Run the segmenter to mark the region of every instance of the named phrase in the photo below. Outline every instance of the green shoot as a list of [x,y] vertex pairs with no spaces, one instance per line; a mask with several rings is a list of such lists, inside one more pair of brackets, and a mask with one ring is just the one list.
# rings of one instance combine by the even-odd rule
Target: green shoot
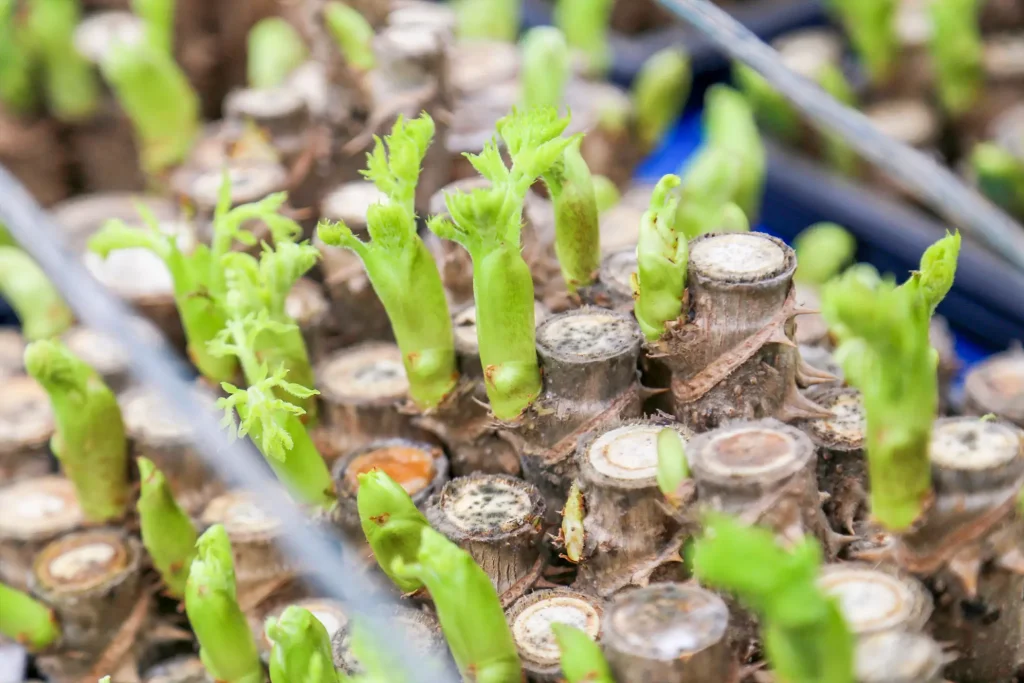
[[754,69],[740,62],[734,62],[732,71],[733,79],[737,88],[747,100],[760,126],[772,137],[781,141],[793,143],[798,142],[802,129],[800,115],[787,99]]
[[585,530],[584,526],[585,508],[585,503],[583,495],[579,488],[578,482],[573,481],[568,494],[567,499],[562,511],[562,521],[560,531],[562,541],[566,551],[562,557],[573,563],[580,563],[583,554],[585,543]]
[[373,28],[362,14],[343,2],[333,1],[327,3],[323,10],[325,24],[338,47],[347,65],[359,71],[368,71],[375,67],[376,58],[372,48],[372,42],[375,34]]
[[529,30],[520,41],[522,60],[520,80],[522,90],[520,98],[522,106],[527,108],[543,106],[559,108],[562,103],[566,86],[571,76],[571,69],[569,49],[565,37],[559,29],[548,26],[541,26]]
[[571,49],[585,56],[588,73],[597,76],[605,73],[611,64],[612,55],[608,40],[608,31],[615,0],[556,0],[553,13],[553,23],[564,35]]
[[35,80],[38,55],[28,31],[24,30],[17,17],[15,0],[0,0],[0,102],[9,112],[20,115],[31,113],[37,103]]
[[168,55],[173,55],[174,49],[175,0],[132,0],[132,11],[143,20],[145,27],[145,41],[154,48]]
[[192,563],[186,588],[185,607],[188,618],[200,646],[200,659],[213,679],[230,683],[264,683],[264,674],[256,643],[246,618],[238,604],[231,545],[224,527],[218,524],[205,531],[196,543],[197,555]]
[[657,443],[657,454],[658,458],[656,478],[659,489],[669,502],[678,507],[679,503],[677,492],[682,483],[691,477],[682,439],[676,430],[669,428],[664,428],[658,432]]
[[26,370],[48,393],[57,426],[51,441],[51,450],[58,459],[65,474],[74,485],[79,503],[87,520],[96,523],[111,522],[123,518],[130,496],[128,476],[127,444],[121,412],[115,396],[94,370],[72,354],[60,341],[39,339],[25,348],[24,363]]
[[739,161],[737,186],[734,201],[744,212],[751,224],[755,224],[759,216],[767,163],[767,154],[751,109],[744,97],[737,91],[725,85],[717,85],[710,88],[705,97],[704,127],[707,144],[730,152],[736,156]]
[[665,333],[667,324],[680,317],[688,267],[688,244],[685,237],[674,229],[674,225],[679,199],[676,189],[681,182],[678,176],[666,175],[658,183],[652,195],[650,207],[644,214],[641,222],[637,249],[638,269],[632,278],[635,301],[634,312],[647,341],[656,341]]
[[31,596],[8,585],[0,582],[0,635],[25,647],[32,652],[40,651],[54,644],[60,639],[61,631],[55,615],[51,609]]
[[70,122],[82,120],[94,114],[99,104],[99,85],[91,65],[73,46],[73,36],[80,19],[79,0],[31,0],[28,6],[28,20],[26,24],[33,45],[38,49],[42,68],[43,85],[49,107],[54,116],[63,121]]
[[520,30],[521,0],[451,0],[457,16],[457,31],[459,40],[492,40],[508,42],[514,41]]
[[554,206],[555,216],[555,248],[563,278],[570,293],[575,293],[579,287],[590,285],[596,278],[601,258],[598,208],[591,172],[580,152],[581,139],[576,139],[565,150],[562,156],[543,176]]
[[731,150],[705,144],[687,167],[682,179],[681,197],[675,219],[675,229],[688,240],[710,232],[749,232],[749,221],[745,213],[737,204],[741,199],[740,195],[742,176],[741,165],[743,160]]
[[854,266],[822,288],[822,314],[841,343],[836,354],[848,382],[862,392],[866,417],[866,440],[870,487],[870,502],[873,517],[889,530],[898,532],[910,528],[924,512],[932,495],[929,449],[932,425],[938,411],[937,354],[929,343],[929,322],[935,308],[952,286],[960,244],[959,233],[945,237],[925,251],[920,268],[902,287],[882,278],[869,266]]
[[798,266],[794,278],[797,282],[816,287],[820,287],[837,275],[854,260],[857,245],[856,240],[844,227],[834,223],[822,222],[808,227],[795,238],[793,246],[796,253]]
[[583,631],[569,624],[556,622],[551,624],[560,652],[560,662],[563,675],[568,683],[616,683],[606,661],[599,645]]
[[439,237],[457,242],[469,252],[472,262],[480,357],[484,368],[485,385],[493,413],[501,420],[515,419],[532,404],[541,391],[541,379],[535,346],[534,293],[532,274],[521,253],[521,232],[524,201],[531,185],[555,164],[574,139],[560,137],[570,120],[559,117],[553,108],[539,108],[526,111],[515,110],[498,122],[498,131],[512,160],[512,169],[506,167],[495,141],[489,142],[480,155],[466,155],[471,163],[491,184],[491,188],[446,194],[445,200],[451,219],[435,216],[427,225]]
[[296,605],[289,605],[278,618],[268,618],[265,628],[266,637],[273,643],[269,660],[269,670],[272,683],[337,683],[340,679],[333,663],[330,638],[324,625],[309,611]]
[[176,502],[164,475],[151,461],[140,456],[137,460],[140,482],[140,494],[137,506],[143,543],[163,581],[168,595],[177,599],[183,599],[190,566],[195,554],[197,532],[192,522]]
[[[331,507],[335,500],[334,484],[326,464],[312,440],[302,420],[306,410],[287,398],[310,399],[319,392],[302,384],[287,381],[288,370],[279,363],[272,371],[266,362],[260,362],[255,351],[257,338],[266,332],[276,337],[296,326],[271,320],[264,311],[262,315],[250,314],[243,318],[230,319],[221,333],[210,345],[211,352],[217,355],[231,355],[239,359],[249,385],[246,390],[225,382],[220,385],[228,395],[217,400],[217,406],[225,411],[224,423],[235,437],[250,436],[278,477],[299,501],[326,509]],[[233,422],[236,411],[240,420],[238,426]]]
[[28,340],[37,340],[57,336],[70,327],[74,319],[73,314],[40,268],[30,256],[15,246],[0,246],[0,296],[8,302],[14,310],[21,324],[23,336]]
[[317,231],[326,244],[348,248],[360,257],[376,292],[387,312],[398,344],[401,350],[412,399],[421,410],[435,408],[453,390],[458,380],[453,334],[445,291],[436,263],[417,231],[414,201],[421,165],[434,133],[434,123],[428,115],[422,114],[419,118],[408,121],[399,118],[388,137],[377,141],[374,151],[368,155],[368,168],[364,173],[388,198],[387,203],[373,206],[368,210],[367,221],[371,241],[363,242],[343,223],[321,223]]
[[779,546],[772,532],[763,528],[745,526],[727,516],[714,516],[705,521],[705,536],[697,541],[694,557],[696,575],[703,584],[731,592],[759,616],[765,652],[776,678],[787,683],[854,683],[853,664],[855,640],[843,618],[836,600],[825,595],[816,584],[821,562],[821,550],[813,539],[806,539],[788,551]]
[[993,202],[1020,220],[1024,220],[1024,161],[993,143],[983,143],[976,146],[972,152],[970,161],[979,189]]
[[[824,142],[824,156],[830,167],[838,173],[848,177],[856,175],[860,161],[859,157],[842,136],[836,134],[830,131],[822,131]],[[855,108],[856,104],[856,94],[840,67],[831,64],[825,66],[819,76],[818,82],[822,89],[842,104]]]
[[963,115],[975,104],[981,95],[984,84],[983,49],[978,17],[978,0],[934,0],[928,5],[932,24],[930,48],[936,76],[939,98],[945,110],[953,116]]
[[270,88],[280,85],[290,73],[308,58],[308,50],[302,38],[292,25],[283,19],[275,16],[262,19],[253,26],[248,35],[247,44],[247,77],[249,86],[253,88]]
[[873,84],[882,84],[889,78],[896,60],[899,46],[895,22],[899,0],[829,0],[828,4],[843,25],[857,55]]
[[169,54],[145,43],[131,45],[120,43],[112,46],[101,64],[101,70],[122,108],[131,120],[140,152],[142,168],[150,175],[157,176],[185,160],[200,132],[200,118],[199,99],[184,74]]
[[429,526],[421,529],[421,539],[417,559],[414,563],[406,563],[399,556],[393,560],[392,572],[399,577],[417,580],[426,586],[434,603],[441,626],[459,670],[467,679],[482,683],[511,683],[520,680],[523,675],[516,645],[504,615],[499,598],[490,579],[469,554]]
[[591,175],[599,215],[610,209],[618,204],[621,198],[620,191],[613,181],[606,176],[602,175]]
[[341,683],[402,683],[401,674],[396,670],[392,658],[382,652],[369,637],[363,622],[357,619],[353,619],[352,624],[349,648],[353,658],[357,661],[362,672],[351,677],[339,672]]
[[391,569],[397,557],[407,564],[415,562],[418,555],[422,529],[429,526],[428,521],[416,506],[406,491],[383,471],[374,470],[359,475],[359,487],[357,495],[357,504],[360,521],[364,534],[380,567],[403,593],[411,593],[422,587],[420,579],[397,576]]
[[653,150],[666,132],[680,116],[686,101],[692,82],[692,74],[688,56],[677,47],[668,47],[654,54],[643,64],[632,87],[631,95],[635,120],[636,137],[642,150],[647,151]]
[[9,247],[20,248],[18,244],[5,225],[0,221],[0,248],[5,247]]

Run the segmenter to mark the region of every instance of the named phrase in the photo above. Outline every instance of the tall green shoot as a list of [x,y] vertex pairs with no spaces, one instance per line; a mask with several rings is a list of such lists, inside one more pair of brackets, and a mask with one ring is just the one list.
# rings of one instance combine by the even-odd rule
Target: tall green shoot
[[850,38],[853,47],[865,69],[871,82],[876,85],[885,83],[891,76],[898,54],[899,44],[896,29],[896,14],[899,0],[828,0],[827,4],[842,24]]
[[343,222],[322,222],[318,228],[319,235],[325,243],[350,249],[362,260],[371,282],[387,313],[402,355],[413,401],[423,410],[434,408],[453,390],[458,380],[452,325],[445,292],[436,263],[417,231],[414,203],[422,163],[434,135],[434,122],[425,112],[419,118],[406,121],[400,117],[385,140],[377,139],[373,152],[368,155],[368,169],[363,172],[387,198],[387,202],[370,207],[367,218],[370,242],[359,240]]
[[0,582],[0,635],[25,647],[31,652],[36,652],[44,649],[59,641],[61,632],[56,616],[50,608],[23,592]]
[[665,333],[667,324],[680,316],[688,266],[688,243],[686,237],[675,229],[675,220],[679,199],[676,189],[680,183],[680,177],[666,174],[658,183],[652,195],[650,207],[642,217],[637,248],[638,268],[632,279],[635,300],[634,313],[647,341],[656,341]]
[[928,6],[932,27],[929,46],[935,71],[939,98],[945,110],[953,116],[961,116],[971,109],[981,96],[984,83],[983,47],[979,22],[979,0],[933,0]]
[[749,219],[737,202],[741,201],[742,166],[743,160],[732,150],[712,145],[704,145],[687,166],[681,180],[681,195],[675,220],[675,230],[679,232],[688,240],[710,232],[749,232]]
[[822,292],[822,313],[840,344],[836,354],[848,382],[862,392],[866,417],[866,445],[870,486],[870,505],[873,518],[889,530],[897,532],[908,529],[923,515],[932,496],[929,448],[932,426],[938,411],[937,353],[929,343],[929,322],[937,306],[953,284],[960,244],[959,233],[942,238],[924,253],[919,269],[900,287],[889,280],[884,280],[868,265],[855,266],[825,285]]
[[380,469],[359,475],[359,487],[357,495],[357,504],[361,526],[365,536],[381,569],[405,593],[410,593],[422,587],[422,583],[418,579],[398,576],[391,570],[396,557],[407,563],[415,562],[418,555],[422,529],[429,526],[429,522],[404,489]]
[[247,39],[247,78],[249,86],[253,88],[270,88],[280,85],[290,73],[308,58],[308,49],[301,36],[291,24],[279,17],[267,17],[256,23],[249,32]]
[[0,0],[0,102],[9,112],[19,115],[25,115],[31,113],[37,104],[37,96],[35,78],[38,59],[38,51],[33,44],[29,32],[25,30],[17,15],[15,0]]
[[70,327],[74,320],[73,313],[36,263],[30,256],[15,246],[0,246],[0,294],[13,308],[21,324],[22,335],[29,341],[50,338],[60,334]]
[[555,212],[555,248],[563,278],[570,293],[575,293],[577,289],[591,284],[596,278],[601,256],[598,206],[592,175],[580,151],[581,139],[575,139],[565,150],[561,158],[543,175]]
[[195,556],[195,547],[198,535],[192,521],[177,503],[162,472],[147,458],[139,457],[137,461],[140,481],[140,493],[137,506],[143,543],[164,583],[167,594],[177,599],[183,598],[191,563]]
[[374,33],[373,28],[361,13],[343,2],[332,1],[327,3],[323,10],[325,24],[347,64],[353,68],[362,71],[369,71],[375,66],[376,58],[372,48]]
[[521,40],[521,70],[520,79],[522,91],[520,98],[522,106],[526,108],[542,106],[560,108],[563,101],[566,86],[572,75],[569,50],[565,37],[559,29],[548,26],[541,26],[529,30]]
[[683,111],[692,82],[692,73],[688,56],[677,47],[670,47],[655,53],[642,66],[632,87],[631,96],[635,121],[634,125],[636,138],[641,149],[647,152],[653,150]]
[[599,645],[583,631],[568,624],[558,622],[550,624],[560,651],[560,664],[567,683],[616,683]]
[[584,56],[588,73],[599,76],[607,72],[612,60],[612,54],[608,40],[608,34],[614,0],[557,0],[553,12],[553,23],[564,35],[570,48]]
[[797,257],[797,269],[793,279],[800,283],[815,287],[820,287],[837,275],[854,260],[857,245],[856,240],[852,234],[840,225],[829,222],[821,222],[808,227],[795,238],[793,246]]
[[457,16],[457,32],[460,40],[492,40],[510,42],[514,41],[519,32],[521,18],[521,0],[453,0],[452,4]]
[[81,14],[78,0],[31,0],[28,4],[28,18],[25,28],[29,32],[32,45],[37,49],[42,69],[42,83],[50,111],[60,120],[70,122],[82,120],[94,114],[99,104],[99,85],[91,64],[75,49],[73,38]]
[[773,533],[767,529],[745,526],[727,516],[715,516],[705,521],[705,536],[696,542],[694,557],[695,573],[703,584],[731,592],[758,615],[765,652],[776,679],[788,683],[854,683],[854,638],[843,618],[836,600],[825,595],[816,583],[821,563],[821,550],[814,540],[806,539],[787,551],[778,545]]
[[168,55],[173,56],[174,50],[175,0],[132,0],[132,11],[142,19],[145,27],[145,41],[154,48]]
[[489,142],[480,155],[466,155],[472,164],[492,185],[487,189],[446,194],[445,200],[451,219],[435,216],[427,225],[441,238],[454,241],[466,248],[472,259],[479,348],[487,393],[493,413],[501,420],[514,419],[532,404],[541,391],[541,379],[535,347],[534,290],[531,272],[521,253],[521,233],[524,201],[531,185],[559,159],[574,139],[560,137],[570,120],[560,117],[552,107],[515,111],[498,122],[498,131],[512,160],[512,167],[507,169],[495,141]]
[[265,628],[266,637],[273,643],[269,659],[269,672],[272,683],[339,683],[339,675],[333,664],[330,638],[325,627],[311,612],[297,605],[289,605],[278,618],[268,618]]
[[767,153],[762,140],[750,105],[738,91],[724,85],[715,85],[710,88],[705,96],[704,128],[707,145],[725,150],[733,154],[739,160],[737,186],[733,201],[743,210],[751,224],[756,224],[759,217],[767,164]]
[[994,203],[1020,220],[1024,220],[1024,161],[993,143],[983,143],[976,146],[969,157],[979,190]]

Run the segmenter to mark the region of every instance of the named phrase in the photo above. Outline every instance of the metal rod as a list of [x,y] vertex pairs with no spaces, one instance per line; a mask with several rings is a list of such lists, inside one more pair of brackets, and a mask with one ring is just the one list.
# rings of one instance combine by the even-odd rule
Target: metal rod
[[138,333],[140,321],[131,315],[127,306],[94,280],[77,257],[68,251],[59,229],[7,169],[0,165],[0,216],[12,235],[36,261],[81,320],[90,327],[121,342],[127,354],[132,375],[160,394],[170,409],[190,427],[193,447],[222,479],[251,493],[268,514],[282,522],[281,546],[325,596],[339,600],[366,624],[368,634],[379,651],[392,654],[407,682],[437,683],[460,680],[442,661],[423,661],[425,656],[408,646],[405,630],[388,619],[388,606],[394,602],[378,581],[365,573],[344,540],[315,527],[287,496],[275,478],[264,468],[261,455],[246,441],[231,442],[202,402],[195,400],[196,390],[187,378],[190,371],[159,334],[142,336]]
[[842,105],[815,84],[785,67],[775,51],[727,13],[707,0],[658,0],[660,4],[701,30],[734,59],[743,62],[759,73],[816,124],[840,136],[864,157],[902,182],[954,224],[982,239],[1000,255],[1024,272],[1024,228],[963,183],[952,173],[921,152],[890,139],[873,126],[869,119],[857,111]]

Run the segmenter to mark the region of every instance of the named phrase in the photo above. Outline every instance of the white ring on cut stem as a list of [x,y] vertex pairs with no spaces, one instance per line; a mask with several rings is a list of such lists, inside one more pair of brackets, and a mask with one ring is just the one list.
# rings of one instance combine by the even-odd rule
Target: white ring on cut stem
[[908,609],[914,603],[914,596],[904,583],[896,577],[884,572],[863,568],[831,567],[819,577],[818,584],[824,592],[838,600],[840,609],[852,632],[857,635],[882,630],[900,625],[908,615]]
[[635,325],[625,318],[608,313],[596,311],[589,313],[555,316],[539,329],[537,343],[557,356],[566,358],[596,360],[611,358],[620,354],[635,343]]
[[76,497],[73,484],[66,478],[58,476],[47,476],[20,481],[0,490],[0,535],[23,537],[46,531],[58,532],[72,529],[82,524],[83,516]]
[[764,237],[749,233],[729,233],[715,236],[696,242],[691,249],[690,260],[694,267],[709,277],[726,280],[739,278],[748,279],[757,279],[769,277],[781,271],[785,266],[786,254],[776,243]]
[[89,571],[93,565],[108,565],[117,555],[117,549],[109,543],[101,542],[96,542],[79,546],[60,554],[51,560],[47,569],[49,574],[61,581],[74,582],[81,573]]
[[477,532],[483,527],[490,528],[507,528],[525,519],[533,507],[528,490],[511,485],[504,480],[489,478],[466,480],[449,489],[451,495],[442,496],[442,506],[446,516],[453,525],[464,531]]
[[528,606],[517,616],[511,628],[519,648],[528,653],[531,659],[542,665],[550,665],[557,664],[560,658],[560,652],[551,627],[555,623],[567,624],[583,631],[594,640],[598,637],[600,626],[600,615],[592,604],[574,597],[557,594]]
[[[613,620],[616,634],[633,653],[640,653],[645,657],[665,661],[678,658],[700,651],[721,640],[725,633],[728,623],[728,611],[721,599],[713,594],[698,588],[685,588],[685,593],[676,596],[679,609],[672,611],[672,620],[663,618],[653,619],[644,614],[649,606],[643,603],[630,603],[614,611]],[[659,611],[658,616],[667,616],[667,612]],[[667,602],[667,598],[655,598]]]
[[409,384],[406,376],[401,353],[397,346],[383,345],[369,347],[341,352],[328,361],[321,371],[320,384],[328,389],[330,394],[355,398],[367,398],[402,397],[408,392]]
[[[747,477],[759,477],[790,468],[797,458],[796,444],[792,436],[787,433],[756,427],[752,428],[731,430],[716,436],[709,441],[705,449],[704,466],[710,471],[721,475]],[[781,440],[787,448],[782,452],[772,452],[773,459],[762,458],[754,464],[731,463],[727,464],[719,459],[720,454],[717,447],[720,442],[757,434],[764,435]]]
[[1020,437],[1008,427],[1001,424],[970,419],[953,421],[938,425],[933,431],[929,452],[932,463],[944,468],[956,470],[985,470],[992,469],[1008,464],[1020,455],[1021,445]]
[[654,478],[657,472],[657,436],[663,427],[658,425],[626,425],[606,432],[592,442],[587,453],[591,466],[599,473],[610,478],[631,481]]

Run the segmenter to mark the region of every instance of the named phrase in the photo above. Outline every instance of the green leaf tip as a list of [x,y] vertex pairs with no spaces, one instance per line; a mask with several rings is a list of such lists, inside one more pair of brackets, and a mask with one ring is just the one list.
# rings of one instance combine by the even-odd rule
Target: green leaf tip
[[553,22],[563,33],[570,47],[584,56],[588,74],[599,76],[606,72],[611,63],[612,55],[608,40],[608,33],[615,0],[556,0],[553,11]]
[[908,281],[904,286],[915,292],[928,307],[929,315],[933,315],[938,306],[953,286],[961,243],[960,231],[955,231],[928,247],[922,256],[918,270],[914,271]]
[[257,22],[250,30],[247,39],[247,79],[250,87],[264,89],[281,85],[290,73],[308,58],[308,49],[300,34],[290,23],[279,17],[267,17]]
[[176,0],[132,0],[132,11],[143,20],[145,28],[145,42],[164,53],[173,56],[174,46],[174,29]]
[[711,87],[705,96],[704,124],[706,145],[726,150],[735,156],[738,161],[737,182],[732,201],[742,208],[750,224],[756,224],[760,213],[767,163],[767,153],[756,123],[754,113],[745,97],[738,91],[728,86],[719,84]]
[[688,267],[688,244],[685,236],[676,231],[674,225],[680,198],[677,189],[682,181],[678,176],[670,174],[660,179],[652,195],[650,206],[642,217],[637,250],[638,268],[632,280],[635,297],[634,312],[647,341],[655,341],[665,333],[667,323],[680,317]]
[[657,466],[656,479],[659,489],[666,498],[674,502],[677,490],[690,476],[689,468],[681,435],[674,429],[666,427],[660,430],[657,437]]
[[636,136],[642,149],[649,151],[655,148],[671,125],[678,119],[684,108],[692,82],[692,75],[688,56],[679,47],[669,47],[656,52],[642,65],[632,89],[633,110],[636,118]]
[[374,149],[367,154],[367,169],[360,172],[394,203],[408,209],[409,213],[413,213],[416,188],[424,159],[435,135],[435,123],[428,113],[423,112],[417,118],[409,119],[399,116],[388,135],[382,140],[376,137]]
[[61,636],[61,629],[55,614],[49,607],[27,594],[0,581],[0,635],[25,647],[31,652],[39,652],[57,643]]
[[74,319],[73,313],[42,270],[30,256],[15,246],[0,246],[0,294],[13,308],[21,324],[21,331],[26,340],[41,340],[59,335],[70,327]]
[[140,456],[137,460],[140,483],[140,494],[137,506],[143,543],[164,583],[168,594],[177,599],[183,598],[191,562],[195,555],[197,532],[191,520],[178,504],[163,473],[147,458]]
[[24,4],[28,15],[24,28],[28,36],[28,48],[34,52],[41,68],[42,83],[50,111],[59,119],[65,122],[83,121],[96,113],[100,102],[99,85],[92,66],[74,47],[74,34],[80,20],[81,11],[78,0],[31,0]]
[[899,51],[899,43],[896,27],[896,19],[899,0],[829,0],[828,4],[830,8],[838,17],[849,36],[854,49],[865,68],[872,84],[881,85],[889,80]]
[[456,12],[457,22],[457,32],[459,40],[494,40],[508,42],[514,41],[520,30],[521,0],[452,0],[452,6]]
[[363,532],[380,567],[403,593],[410,593],[422,587],[420,579],[397,575],[392,569],[395,559],[399,558],[407,564],[414,563],[418,556],[422,529],[429,526],[427,519],[416,506],[407,492],[382,470],[374,470],[359,475],[359,488],[357,494],[357,507]]
[[577,627],[564,623],[555,622],[550,625],[559,648],[562,673],[568,683],[616,683],[599,645],[586,633]]
[[352,7],[342,2],[333,1],[327,3],[323,8],[324,21],[346,62],[357,70],[368,71],[374,68],[376,60],[372,47],[374,32],[373,28],[362,14]]
[[238,604],[231,544],[224,526],[217,523],[205,531],[196,543],[196,556],[192,563],[186,585],[185,606],[187,615],[200,646],[200,659],[214,680],[236,683],[264,683],[264,674],[255,640],[247,619]]
[[741,170],[742,158],[730,149],[705,145],[699,151],[686,168],[682,178],[681,197],[675,219],[675,229],[689,240],[710,232],[749,232],[749,221],[745,213],[737,204],[741,199]]
[[132,123],[139,146],[142,166],[150,175],[158,175],[185,160],[200,132],[200,106],[199,99],[186,77],[170,55],[145,43],[131,44],[119,43],[112,46],[105,56],[101,68],[104,77],[111,87],[118,101]]
[[272,644],[269,660],[269,672],[272,683],[339,683],[339,676],[333,665],[330,637],[325,627],[311,612],[297,605],[290,605],[276,618],[269,618],[265,626],[266,637]]
[[815,286],[820,286],[835,276],[854,259],[857,246],[856,240],[852,234],[840,225],[828,222],[823,222],[812,225],[800,233],[794,241],[794,248],[796,253],[798,266],[795,276],[796,281]]
[[527,31],[521,40],[521,104],[527,108],[540,106],[561,107],[566,86],[571,76],[571,69],[569,49],[564,35],[559,29],[549,26],[539,26]]
[[601,214],[617,205],[620,202],[621,194],[618,188],[612,180],[606,176],[602,175],[593,175],[592,178],[597,206],[599,214]]
[[1024,221],[1024,161],[994,143],[981,143],[972,150],[970,162],[978,187],[992,202],[1020,220]]
[[975,105],[981,96],[984,85],[984,56],[982,38],[979,23],[979,0],[934,0],[927,5],[932,26],[929,44],[936,76],[939,98],[945,110],[955,117],[965,114]]
[[417,561],[408,565],[399,557],[394,560],[392,570],[397,575],[422,581],[434,602],[440,624],[460,672],[473,681],[518,682],[523,675],[516,645],[493,584],[488,576],[473,559],[471,555],[428,526],[422,529]]
[[696,574],[703,584],[730,591],[758,614],[767,658],[776,676],[790,683],[854,683],[853,663],[855,640],[844,620],[835,599],[826,596],[816,584],[821,562],[821,550],[813,539],[805,539],[789,550],[781,548],[770,530],[746,526],[727,516],[715,514],[704,520],[705,535],[695,543],[694,560]]

